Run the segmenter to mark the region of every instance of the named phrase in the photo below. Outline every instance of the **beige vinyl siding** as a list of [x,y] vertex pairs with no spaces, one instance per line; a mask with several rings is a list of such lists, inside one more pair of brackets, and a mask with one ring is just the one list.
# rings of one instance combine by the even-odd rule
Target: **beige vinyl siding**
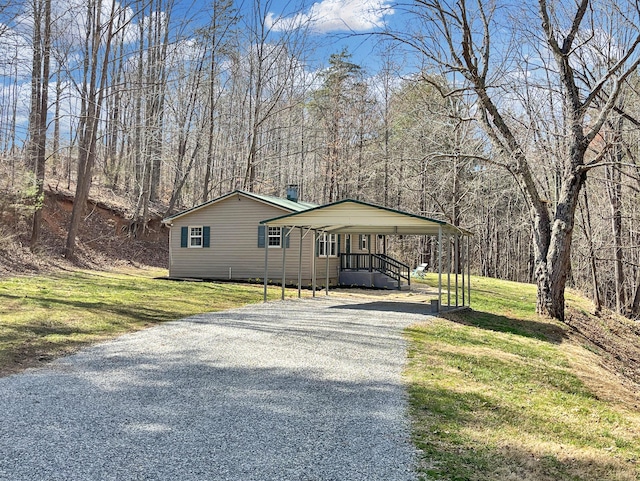
[[[264,276],[264,264],[265,248],[258,248],[258,224],[263,220],[286,214],[288,211],[239,194],[237,194],[178,218],[172,222],[170,237],[170,276],[178,278],[200,278],[242,280],[262,280]],[[210,248],[181,248],[181,230],[182,226],[210,226]],[[290,242],[286,254],[286,279],[288,283],[297,284],[298,273],[300,229],[294,229],[290,235]],[[280,282],[282,275],[282,248],[271,247],[268,253],[268,278],[274,282]],[[312,251],[313,233],[309,232],[304,239],[302,262],[302,271],[303,285],[309,285],[311,281]],[[317,257],[317,270],[318,282],[323,284],[326,277],[326,259]],[[331,283],[336,283],[338,268],[338,258],[330,258],[330,271]]]
[[[375,235],[369,235],[365,234],[365,237],[368,237],[370,239],[369,244],[367,249],[360,249],[360,234],[351,234],[351,253],[360,254],[369,253],[371,248],[374,247],[375,241]],[[371,253],[376,252],[372,248]]]

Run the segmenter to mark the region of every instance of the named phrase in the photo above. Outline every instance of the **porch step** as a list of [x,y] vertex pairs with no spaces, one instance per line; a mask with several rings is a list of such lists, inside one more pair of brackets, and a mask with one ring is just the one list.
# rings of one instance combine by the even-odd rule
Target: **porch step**
[[380,273],[374,273],[374,286],[379,288],[388,289],[397,289],[397,285],[395,281],[388,276],[384,274]]
[[[377,254],[373,253],[361,254],[344,253],[346,254],[340,254],[340,284],[345,285],[360,285],[362,286],[396,290],[405,290],[410,287],[404,287],[403,279],[408,281],[410,274],[409,266],[385,254]],[[396,280],[399,276],[400,281]]]
[[[355,286],[370,287],[393,290],[398,290],[398,285],[396,280],[384,274],[375,272],[344,271],[340,273],[340,284],[347,286]],[[408,290],[409,286],[403,282],[399,290]]]
[[402,281],[399,289],[398,288],[398,281],[384,274],[380,273],[375,273],[375,286],[380,288],[392,290],[401,290],[402,291],[410,290],[410,286]]

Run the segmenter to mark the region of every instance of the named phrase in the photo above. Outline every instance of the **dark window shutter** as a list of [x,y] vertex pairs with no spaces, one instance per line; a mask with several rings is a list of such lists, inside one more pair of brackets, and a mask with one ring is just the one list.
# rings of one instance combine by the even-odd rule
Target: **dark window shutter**
[[336,251],[336,256],[339,257],[340,253],[340,234],[336,234],[336,244],[337,242]]
[[182,227],[181,228],[181,248],[185,248],[188,247],[188,227],[184,226]]
[[371,235],[368,235],[367,238],[367,250],[368,252],[372,252],[371,237]]
[[290,233],[292,229],[288,228],[283,228],[282,231],[284,233],[285,239],[285,244],[284,242],[285,248],[289,248],[290,246]]
[[264,248],[265,246],[265,225],[259,225],[258,228],[258,247],[260,248]]
[[315,256],[318,257],[319,257],[320,238],[321,235],[320,233],[320,236],[317,236],[315,242]]
[[203,229],[203,247],[205,248],[209,248],[210,246],[210,227],[208,226],[204,226]]

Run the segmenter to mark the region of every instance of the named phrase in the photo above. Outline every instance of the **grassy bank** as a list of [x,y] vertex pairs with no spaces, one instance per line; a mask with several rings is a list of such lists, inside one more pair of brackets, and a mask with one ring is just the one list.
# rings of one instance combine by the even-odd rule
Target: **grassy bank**
[[[143,328],[156,323],[168,321],[199,313],[225,309],[263,301],[263,288],[257,285],[199,282],[180,282],[155,279],[166,274],[163,270],[136,270],[128,272],[104,272],[86,271],[64,272],[53,275],[0,279],[0,374],[15,372],[73,351],[84,345]],[[269,297],[273,299],[280,297],[280,288],[269,288]]]
[[[559,323],[540,318],[535,313],[535,287],[483,278],[472,278],[474,312],[461,313],[410,328],[407,334],[410,340],[410,361],[405,375],[409,383],[415,443],[422,450],[420,470],[424,480],[485,480],[489,481],[526,480],[536,481],[557,480],[640,480],[640,419],[637,396],[622,386],[614,376],[599,367],[598,358],[587,345],[573,339],[569,330]],[[584,303],[576,297],[574,303]]]

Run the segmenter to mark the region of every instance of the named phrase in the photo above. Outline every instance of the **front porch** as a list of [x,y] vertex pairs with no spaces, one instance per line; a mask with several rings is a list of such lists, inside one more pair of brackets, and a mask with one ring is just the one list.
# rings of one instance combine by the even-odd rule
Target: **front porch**
[[373,288],[406,290],[410,288],[411,283],[410,270],[409,266],[385,254],[370,253],[340,253],[340,259],[339,278],[338,283],[340,286],[359,287],[368,287]]

